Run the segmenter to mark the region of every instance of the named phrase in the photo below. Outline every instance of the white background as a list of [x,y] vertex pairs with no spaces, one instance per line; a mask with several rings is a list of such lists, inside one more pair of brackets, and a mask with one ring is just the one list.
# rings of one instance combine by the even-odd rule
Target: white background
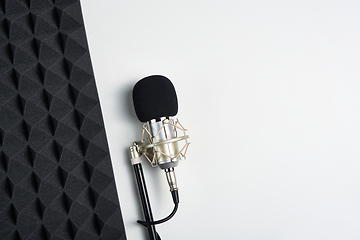
[[[180,205],[178,213],[168,222],[156,227],[163,240],[183,240],[216,239],[237,240],[336,240],[360,240],[360,1],[318,1],[261,1],[209,0],[155,1],[83,0],[82,5],[90,50],[104,117],[122,211],[128,240],[147,239],[146,230],[135,222],[143,218],[132,169],[129,161],[128,148],[132,142],[141,138],[141,123],[137,120],[132,106],[131,93],[133,85],[141,78],[154,74],[162,74],[171,79],[177,91],[179,102],[179,120],[189,131],[191,142],[187,160],[181,162],[176,170],[180,192]],[[143,163],[155,219],[164,218],[172,209],[172,202],[163,171]]]

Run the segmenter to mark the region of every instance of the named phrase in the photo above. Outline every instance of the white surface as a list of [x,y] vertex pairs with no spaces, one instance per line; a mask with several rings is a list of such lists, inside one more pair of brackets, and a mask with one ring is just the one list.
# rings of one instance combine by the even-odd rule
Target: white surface
[[[157,227],[162,239],[180,240],[219,239],[263,240],[360,239],[360,13],[360,1],[191,1],[153,1],[83,0],[82,5],[94,70],[97,82],[128,240],[147,239],[145,230],[135,222],[142,216],[127,148],[136,140],[141,139],[141,123],[137,120],[132,107],[131,92],[136,81],[151,74],[162,74],[171,79],[176,88],[179,101],[179,119],[189,131],[191,142],[187,160],[180,163],[176,170],[180,191],[180,209],[172,220]],[[155,219],[162,218],[172,211],[172,202],[163,172],[144,163],[146,176]]]

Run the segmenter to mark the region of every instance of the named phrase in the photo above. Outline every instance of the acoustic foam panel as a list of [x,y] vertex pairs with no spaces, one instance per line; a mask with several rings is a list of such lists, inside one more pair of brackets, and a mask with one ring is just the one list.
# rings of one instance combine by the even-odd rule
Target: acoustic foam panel
[[79,0],[0,0],[0,239],[19,240],[31,239],[35,240],[46,239],[56,240],[75,239],[84,240],[101,239],[105,240],[126,239],[103,122],[101,111],[91,64]]

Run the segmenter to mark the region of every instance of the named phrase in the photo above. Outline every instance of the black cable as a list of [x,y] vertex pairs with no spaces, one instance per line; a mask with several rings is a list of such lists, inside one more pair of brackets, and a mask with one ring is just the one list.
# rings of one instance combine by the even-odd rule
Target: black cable
[[169,220],[174,216],[177,211],[179,202],[179,197],[178,190],[175,190],[171,191],[171,192],[174,204],[174,208],[172,212],[166,217],[160,220],[156,221],[144,221],[138,220],[137,222],[142,225],[146,227],[153,225],[155,225],[163,223]]
[[146,227],[150,225],[155,225],[163,223],[171,219],[175,214],[178,208],[178,204],[175,204],[174,207],[173,211],[170,214],[170,215],[160,220],[151,222],[144,221],[138,220],[137,222],[142,225]]
[[174,208],[172,212],[166,217],[162,219],[157,221],[153,221],[153,218],[146,186],[142,168],[141,164],[135,164],[134,166],[134,170],[137,181],[140,197],[143,208],[144,214],[146,221],[142,221],[138,220],[137,222],[142,225],[146,227],[148,230],[149,236],[151,240],[161,240],[160,236],[159,235],[155,229],[155,225],[163,223],[167,221],[172,218],[175,214],[178,208],[179,201],[179,197],[178,190],[172,190],[171,192],[174,204]]

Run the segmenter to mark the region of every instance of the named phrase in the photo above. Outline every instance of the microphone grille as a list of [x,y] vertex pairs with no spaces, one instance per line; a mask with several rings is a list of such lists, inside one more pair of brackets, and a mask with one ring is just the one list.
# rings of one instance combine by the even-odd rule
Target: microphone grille
[[133,94],[132,94],[135,111],[138,118],[141,122],[145,122],[149,121],[153,119],[159,119],[162,117],[166,117],[175,116],[178,111],[178,104],[176,92],[174,87],[171,81],[167,78],[163,76],[159,75],[153,75],[144,78],[138,81],[135,85],[133,89]]

